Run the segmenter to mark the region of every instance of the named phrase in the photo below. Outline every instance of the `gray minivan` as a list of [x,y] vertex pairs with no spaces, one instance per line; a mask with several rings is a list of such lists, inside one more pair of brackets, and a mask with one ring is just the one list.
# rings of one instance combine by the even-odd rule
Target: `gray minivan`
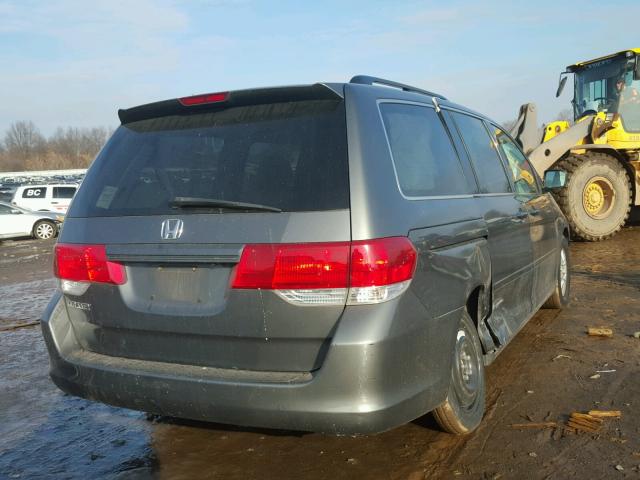
[[543,304],[560,309],[569,299],[568,223],[517,145],[497,123],[433,93],[373,77],[359,76],[347,82],[214,93],[164,101],[118,111],[122,123],[89,170],[68,213],[55,253],[55,273],[61,285],[43,316],[42,327],[50,355],[52,380],[65,392],[107,403],[163,415],[249,426],[340,433],[379,432],[406,423],[431,411],[444,430],[462,435],[478,426],[485,410],[485,368]]

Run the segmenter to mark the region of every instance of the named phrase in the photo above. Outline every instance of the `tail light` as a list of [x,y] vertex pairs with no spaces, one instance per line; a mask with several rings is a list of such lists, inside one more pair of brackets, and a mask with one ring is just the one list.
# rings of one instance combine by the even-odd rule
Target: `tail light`
[[261,289],[272,290],[287,301],[302,305],[331,305],[380,303],[397,297],[408,288],[415,269],[417,256],[416,251],[407,237],[392,237],[365,241],[297,244],[250,244],[245,246],[231,286],[237,289]]
[[82,295],[91,283],[103,283],[117,285],[125,284],[127,280],[126,272],[124,266],[118,263],[107,260],[105,245],[56,244],[55,248],[54,269],[54,275],[61,280],[61,287],[64,293],[75,295]]

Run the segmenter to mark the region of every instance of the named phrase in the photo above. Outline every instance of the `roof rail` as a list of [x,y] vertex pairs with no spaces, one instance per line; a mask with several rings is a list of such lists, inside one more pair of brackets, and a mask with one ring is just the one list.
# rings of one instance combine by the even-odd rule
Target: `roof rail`
[[404,91],[413,92],[439,98],[444,100],[448,100],[444,96],[439,94],[408,85],[393,81],[366,75],[356,75],[351,79],[349,83],[372,85],[376,84],[383,85],[400,89]]

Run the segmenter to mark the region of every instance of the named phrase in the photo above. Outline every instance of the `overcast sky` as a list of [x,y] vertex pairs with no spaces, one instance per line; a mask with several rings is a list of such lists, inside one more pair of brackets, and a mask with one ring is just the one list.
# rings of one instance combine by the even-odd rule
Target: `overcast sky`
[[559,100],[554,97],[559,72],[568,64],[639,45],[640,1],[620,0],[613,2],[581,0],[478,2],[347,1],[159,0],[64,0],[58,1],[0,0],[0,136],[14,120],[33,120],[47,136],[58,126],[117,126],[117,108],[191,94],[259,86],[308,83],[319,81],[346,81],[356,74],[369,74],[411,84],[440,93],[503,122],[514,118],[522,102],[537,102],[542,119],[550,119],[569,105],[569,89]]

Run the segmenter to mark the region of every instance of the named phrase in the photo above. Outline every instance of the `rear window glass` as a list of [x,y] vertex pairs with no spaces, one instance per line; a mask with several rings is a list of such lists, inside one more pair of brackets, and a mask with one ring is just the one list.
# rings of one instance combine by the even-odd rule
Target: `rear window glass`
[[380,106],[400,188],[405,197],[414,197],[465,194],[470,192],[468,185],[458,158],[447,132],[437,113],[431,108],[414,105],[385,103]]
[[[329,100],[310,100],[228,108],[224,110],[187,115],[167,116],[130,123],[119,127],[90,169],[73,203],[69,217],[171,214],[178,211],[169,204],[177,197],[219,200],[263,205],[287,211],[310,211],[349,208],[349,191],[344,102]],[[220,209],[180,209],[179,213],[219,213]]]
[[53,198],[69,199],[73,198],[74,195],[76,191],[76,187],[54,187],[53,190]]

